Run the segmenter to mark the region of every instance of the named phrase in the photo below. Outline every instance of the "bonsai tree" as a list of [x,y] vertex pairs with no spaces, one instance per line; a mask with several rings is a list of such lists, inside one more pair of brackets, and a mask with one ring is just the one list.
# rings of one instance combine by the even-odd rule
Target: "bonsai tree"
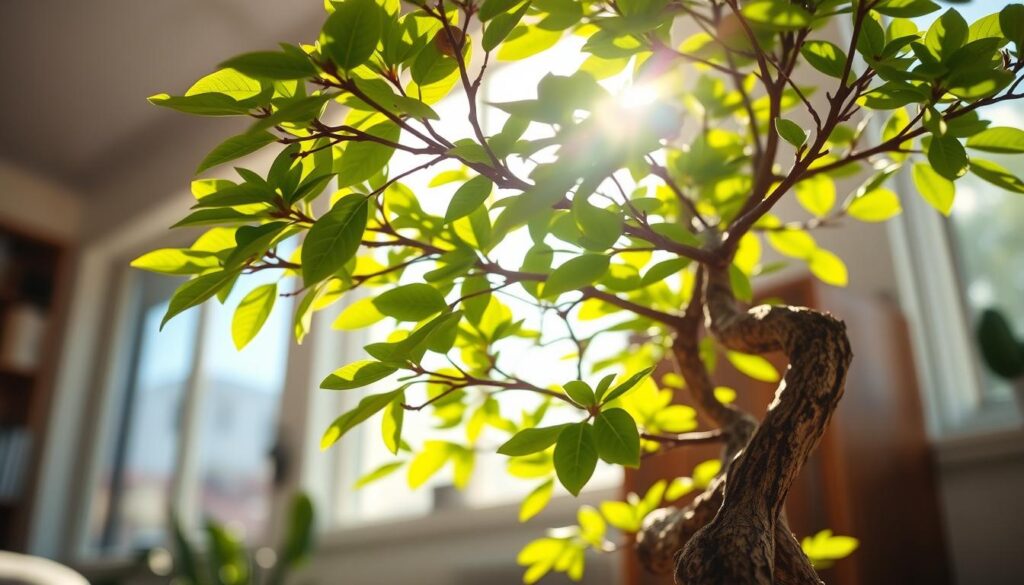
[[[1024,192],[1024,182],[983,155],[1024,152],[1024,130],[990,125],[978,115],[989,105],[1023,97],[1024,5],[1014,4],[970,24],[953,8],[921,31],[913,19],[941,9],[929,0],[343,0],[327,3],[323,30],[309,43],[236,56],[179,96],[153,95],[155,104],[198,115],[247,117],[249,129],[224,141],[200,162],[197,174],[274,145],[279,151],[265,174],[242,168],[194,181],[195,210],[175,226],[210,226],[188,249],[163,249],[137,259],[138,267],[190,277],[171,298],[165,320],[217,296],[222,302],[245,274],[274,270],[281,280],[249,290],[235,312],[232,335],[240,348],[255,336],[280,295],[296,298],[294,333],[301,341],[314,313],[345,305],[334,325],[349,330],[388,320],[393,333],[365,347],[366,358],[340,368],[322,382],[329,391],[374,387],[323,433],[325,449],[380,412],[383,441],[397,459],[364,479],[365,483],[404,466],[414,487],[450,463],[458,486],[468,482],[477,453],[489,449],[509,457],[509,472],[537,481],[520,514],[526,519],[543,508],[557,483],[574,495],[584,488],[599,463],[638,467],[646,454],[711,442],[722,443],[722,458],[641,497],[581,510],[579,526],[538,539],[519,554],[529,583],[553,569],[580,578],[586,549],[610,550],[605,524],[633,533],[642,564],[687,584],[819,583],[811,563],[780,514],[789,489],[838,406],[853,353],[840,318],[801,307],[766,305],[749,308],[752,278],[776,268],[759,254],[764,242],[829,284],[843,287],[848,277],[842,260],[816,243],[811,230],[849,220],[881,222],[901,212],[900,197],[885,185],[898,172],[910,173],[919,194],[941,213],[950,214],[957,179],[969,172],[1003,189]],[[497,61],[527,58],[562,42],[583,47],[577,72],[536,78],[536,99],[480,98]],[[734,392],[713,382],[717,355],[759,379],[778,379],[763,355],[774,351],[789,359],[776,399],[766,413],[747,413],[732,404]],[[569,346],[576,373],[561,378],[508,355],[530,345],[545,353]],[[440,429],[435,440],[403,440],[405,416],[432,416]],[[853,548],[825,532],[804,543],[824,563]],[[808,215],[784,220],[772,211],[784,198],[795,198]],[[443,120],[433,106],[446,97],[462,112]],[[664,506],[692,489],[700,493],[686,506]],[[503,124],[493,132],[480,120],[484,110]],[[675,370],[652,379],[653,368],[667,361]],[[687,405],[672,403],[676,388],[688,393]],[[430,187],[407,187],[427,173]]]

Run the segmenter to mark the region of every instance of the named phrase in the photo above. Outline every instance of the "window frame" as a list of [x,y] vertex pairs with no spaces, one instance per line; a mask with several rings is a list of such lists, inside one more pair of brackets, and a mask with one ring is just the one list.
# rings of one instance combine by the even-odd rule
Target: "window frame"
[[[131,342],[138,336],[142,274],[128,265],[131,259],[154,248],[187,245],[194,234],[168,233],[165,227],[186,212],[193,198],[188,193],[176,193],[157,209],[140,214],[123,228],[84,245],[79,255],[65,335],[66,341],[58,370],[54,412],[43,460],[43,485],[51,485],[34,511],[31,525],[30,550],[36,554],[66,559],[81,566],[103,566],[133,559],[135,551],[112,549],[108,551],[89,543],[94,498],[124,419],[124,398],[132,391],[130,375],[136,351]],[[200,306],[191,371],[183,397],[183,415],[170,498],[178,510],[187,510],[195,504],[189,500],[198,485],[197,448],[199,441],[203,346],[210,310]],[[289,463],[297,461],[304,451],[304,445],[283,439],[286,429],[302,428],[306,415],[289,405],[304,402],[309,390],[308,377],[300,375],[306,355],[290,342],[276,425],[272,432],[287,447]],[[296,484],[294,471],[282,484],[272,484],[265,535],[252,535],[251,546],[263,545],[268,537],[278,533]],[[197,514],[182,514],[187,527],[198,530]]]
[[993,435],[1019,426],[1023,418],[1011,399],[998,399],[986,393],[981,358],[977,347],[958,254],[949,220],[943,217],[918,195],[906,168],[894,178],[897,191],[901,194],[903,213],[889,223],[898,295],[909,325],[918,381],[924,403],[928,433],[940,445],[985,435]]

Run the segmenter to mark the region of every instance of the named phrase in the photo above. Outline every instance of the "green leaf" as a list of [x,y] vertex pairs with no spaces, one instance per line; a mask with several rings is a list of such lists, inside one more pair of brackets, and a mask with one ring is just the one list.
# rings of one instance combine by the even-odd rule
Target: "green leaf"
[[228,67],[237,70],[250,77],[271,80],[288,80],[309,78],[316,74],[316,70],[309,59],[300,54],[268,51],[242,54],[221,64],[221,67]]
[[573,401],[582,406],[591,406],[597,403],[593,389],[586,382],[575,380],[569,382],[564,385],[565,392]]
[[604,544],[604,538],[607,527],[605,521],[599,512],[594,508],[590,506],[583,506],[578,510],[577,517],[577,521],[580,528],[580,538],[593,547],[600,549]]
[[265,131],[242,133],[224,141],[208,154],[199,165],[195,172],[197,174],[216,166],[255,152],[277,140],[273,134]]
[[297,493],[292,500],[287,521],[287,530],[283,543],[278,567],[281,571],[294,566],[311,556],[315,534],[315,509],[311,499],[306,493]]
[[1019,342],[1009,322],[1000,312],[992,309],[983,310],[978,326],[977,337],[983,359],[990,369],[997,374],[1007,380],[1013,380],[1024,374],[1024,345]]
[[498,61],[512,61],[524,59],[542,52],[554,46],[562,38],[562,31],[551,31],[533,26],[519,24],[503,42],[497,54]]
[[335,390],[346,390],[360,388],[381,380],[396,372],[397,368],[372,360],[359,360],[336,370],[321,382],[320,388]]
[[836,197],[836,188],[833,180],[824,174],[819,174],[799,182],[795,187],[795,192],[798,202],[809,212],[819,218],[827,215],[835,205]]
[[497,449],[497,453],[509,456],[524,456],[545,450],[556,442],[560,434],[567,425],[557,425],[549,427],[528,428],[520,431]]
[[969,163],[964,147],[956,137],[948,134],[943,136],[933,135],[928,150],[928,160],[934,170],[942,176],[950,180],[954,180],[964,175],[968,171]]
[[173,294],[169,302],[168,308],[161,322],[161,329],[174,316],[211,298],[220,291],[233,283],[240,270],[223,270],[199,276],[181,285]]
[[258,215],[245,214],[233,209],[202,209],[190,214],[172,226],[172,228],[191,226],[214,225],[234,225],[247,223],[259,217]]
[[600,511],[609,524],[621,531],[630,533],[634,532],[638,532],[641,526],[642,519],[637,515],[633,506],[626,502],[616,501],[607,501],[600,504]]
[[585,422],[581,422],[567,425],[562,431],[557,440],[553,456],[553,460],[557,476],[561,484],[576,497],[589,480],[596,468],[598,457],[592,428]]
[[478,15],[481,22],[486,22],[503,13],[507,13],[525,0],[484,0],[480,8]]
[[242,103],[226,95],[214,93],[207,93],[190,96],[171,96],[165,93],[160,93],[147,98],[150,103],[158,106],[170,108],[184,113],[208,116],[234,116],[246,114],[254,107],[246,103]]
[[212,520],[206,522],[208,560],[212,574],[216,575],[219,585],[243,585],[249,582],[249,576],[250,567],[243,543],[233,534]]
[[394,398],[390,404],[385,408],[382,420],[382,438],[387,449],[393,454],[397,454],[401,444],[401,439],[405,409],[403,405],[404,397],[404,392]]
[[753,22],[784,30],[802,28],[807,26],[811,23],[812,15],[802,8],[785,0],[758,0],[743,7],[742,12],[747,19]]
[[521,504],[519,512],[519,522],[525,522],[537,515],[545,508],[550,501],[553,493],[554,483],[554,479],[548,479],[533,490],[527,495]]
[[612,408],[601,412],[594,418],[594,437],[597,451],[600,458],[608,463],[622,465],[629,467],[638,467],[640,462],[640,437],[635,421],[626,411],[620,408]]
[[369,326],[382,320],[385,316],[377,310],[372,298],[364,298],[353,303],[344,309],[332,324],[332,328],[343,330],[356,330]]
[[938,10],[942,7],[931,0],[885,0],[874,6],[874,10],[882,14],[893,17],[910,18],[920,17]]
[[969,35],[969,28],[963,17],[955,9],[950,8],[930,26],[925,36],[925,46],[934,57],[940,61],[944,61],[965,44]]
[[456,141],[455,146],[446,152],[449,156],[461,159],[467,163],[473,163],[490,164],[490,158],[483,146],[471,139],[461,139]]
[[482,46],[485,51],[491,51],[504,41],[520,21],[530,7],[532,2],[528,1],[523,3],[521,7],[513,12],[504,12],[496,15],[485,28],[482,40]]
[[818,279],[827,284],[838,287],[845,287],[848,283],[848,271],[844,262],[837,256],[833,253],[827,250],[818,248],[811,256],[808,260],[808,266],[810,270]]
[[687,258],[675,258],[662,261],[652,266],[643,276],[641,282],[645,287],[660,281],[664,280],[686,268],[692,261]]
[[374,105],[373,106],[359,98],[351,96],[344,102],[355,109],[377,112],[379,106],[396,115],[407,114],[417,118],[435,120],[439,119],[439,115],[429,106],[420,100],[405,96],[396,94],[389,83],[381,79],[366,79],[353,77],[353,81]]
[[847,214],[861,221],[870,222],[878,222],[885,221],[897,215],[902,211],[899,198],[893,191],[883,188],[877,188],[855,197],[847,209]]
[[405,389],[398,389],[386,393],[371,395],[363,398],[355,408],[337,418],[329,427],[322,437],[320,445],[321,449],[325,450],[334,444],[353,428],[383,409],[399,395],[403,393]]
[[807,133],[797,124],[789,120],[782,118],[776,118],[775,123],[776,129],[778,133],[782,138],[795,147],[799,148],[805,144],[807,139]]
[[651,367],[643,370],[635,374],[611,390],[607,395],[603,397],[602,404],[607,404],[620,397],[632,389],[651,373],[655,369]]
[[984,130],[967,139],[967,147],[978,150],[994,153],[1005,153],[1009,154],[1024,153],[1024,130],[1011,127],[995,127]]
[[459,311],[443,313],[419,328],[406,338],[396,342],[373,343],[364,348],[371,356],[390,364],[404,366],[407,361],[419,362],[425,353],[431,340],[437,335],[449,333],[453,327],[456,327],[463,314]]
[[445,215],[445,222],[448,223],[469,215],[483,204],[493,189],[493,182],[485,176],[477,176],[463,184],[454,194]]
[[404,465],[406,461],[397,461],[384,464],[361,477],[357,481],[353,486],[357,489],[388,476],[392,474]]
[[584,254],[567,261],[553,271],[544,284],[542,291],[543,297],[552,298],[566,292],[579,289],[591,285],[602,277],[607,272],[610,261],[607,256],[596,254]]
[[975,175],[991,184],[1008,191],[1019,193],[1024,193],[1024,182],[1005,168],[998,164],[987,160],[979,159],[973,159],[971,162],[971,170]]
[[812,537],[805,537],[801,542],[801,546],[804,552],[816,568],[827,568],[835,561],[846,557],[853,553],[859,545],[858,540],[852,537],[844,536],[834,536],[831,530],[823,530]]
[[130,263],[132,267],[154,272],[173,275],[185,275],[198,274],[219,266],[219,260],[216,253],[186,249],[164,248],[149,252],[137,258]]
[[697,487],[702,489],[711,484],[722,468],[722,462],[717,459],[713,459],[704,461],[694,467],[692,474],[693,481]]
[[801,54],[810,65],[819,71],[831,77],[838,78],[842,77],[847,57],[844,51],[836,45],[827,41],[808,41],[801,49]]
[[432,440],[425,442],[423,450],[412,459],[408,470],[407,481],[410,488],[415,489],[421,486],[442,468],[452,456],[452,450],[447,442]]
[[572,215],[583,236],[579,243],[585,248],[595,251],[604,251],[613,245],[621,236],[623,229],[623,220],[619,213],[591,205],[584,196],[577,195],[572,202]]
[[232,338],[237,349],[241,350],[252,340],[261,329],[271,313],[277,297],[277,283],[272,283],[257,287],[244,297],[234,313],[231,328]]
[[[368,140],[359,142],[349,142],[340,156],[336,161],[335,170],[338,176],[338,187],[346,187],[360,183],[369,179],[378,173],[389,162],[395,151],[394,147]],[[401,132],[400,128],[392,122],[388,121],[377,124],[366,130],[366,133],[393,143],[398,143]]]
[[767,360],[761,356],[733,351],[728,351],[725,356],[731,364],[739,371],[749,377],[760,381],[773,383],[779,381],[780,376],[776,368]]
[[424,283],[415,283],[394,288],[385,292],[373,299],[373,304],[383,314],[404,321],[419,321],[446,308],[446,303],[443,296],[433,287]]
[[339,4],[335,4],[336,9],[326,20],[320,36],[320,43],[325,54],[342,70],[351,70],[365,63],[373,53],[381,37],[383,26],[383,12],[375,0],[346,0]]
[[955,196],[955,184],[938,173],[928,164],[919,163],[912,166],[912,175],[913,181],[920,195],[931,205],[945,215],[950,215]]
[[357,252],[366,226],[368,211],[368,201],[365,196],[357,194],[349,194],[335,203],[331,210],[319,218],[309,230],[301,250],[301,258],[303,278],[307,285],[323,280],[341,269]]
[[1014,3],[1005,7],[1000,11],[999,18],[1001,31],[1005,37],[1015,43],[1019,55],[1024,49],[1024,4]]
[[673,502],[681,498],[697,488],[693,479],[689,477],[679,477],[672,480],[666,489],[665,498],[666,502]]
[[250,132],[266,130],[281,124],[292,124],[304,126],[322,113],[325,104],[336,96],[336,94],[323,94],[290,100],[286,102],[275,102],[276,109],[271,115],[258,119],[251,128]]
[[184,97],[189,97],[210,94],[222,95],[237,101],[249,100],[263,93],[263,87],[260,82],[233,69],[221,69],[202,78],[190,87]]

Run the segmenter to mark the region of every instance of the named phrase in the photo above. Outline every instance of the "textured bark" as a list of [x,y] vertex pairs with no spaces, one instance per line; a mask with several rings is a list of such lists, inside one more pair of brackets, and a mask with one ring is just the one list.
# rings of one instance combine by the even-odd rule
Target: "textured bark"
[[[730,405],[724,405],[715,399],[713,382],[698,355],[697,344],[700,321],[703,317],[703,298],[713,298],[707,318],[722,321],[712,327],[726,344],[741,350],[760,353],[783,348],[781,328],[774,325],[753,325],[743,323],[756,317],[738,313],[734,307],[730,288],[722,289],[721,280],[713,280],[706,295],[701,293],[704,272],[700,269],[695,290],[673,348],[676,363],[689,391],[692,404],[701,416],[726,431],[726,442],[722,454],[723,470],[709,487],[684,508],[663,508],[649,515],[643,530],[637,537],[637,553],[644,568],[653,573],[661,574],[670,572],[677,564],[682,549],[698,531],[711,523],[722,506],[727,485],[731,488],[729,472],[733,465],[733,458],[748,446],[758,425],[753,417]],[[773,582],[780,585],[817,585],[821,583],[795,536],[776,512],[773,521],[761,524],[760,530],[766,537],[759,537],[756,545],[770,554],[769,571],[774,570]],[[748,334],[750,327],[779,329],[779,333],[766,340],[764,330],[748,339],[740,340],[732,337]],[[841,380],[849,361],[849,347],[841,343],[845,347],[837,361],[846,362],[838,376]],[[794,374],[789,374],[786,380],[794,382]],[[706,582],[690,580],[681,583],[701,583]],[[742,553],[736,553],[736,558],[743,558]],[[734,581],[741,583],[758,581]]]
[[[743,313],[736,309],[727,275],[723,269],[711,273],[706,290],[708,325],[717,339],[731,349],[756,354],[782,352],[789,360],[789,368],[764,419],[747,446],[730,466],[722,504],[715,518],[688,540],[681,553],[676,569],[676,581],[689,585],[769,585],[774,582],[776,552],[792,549],[788,532],[779,539],[776,534],[784,501],[789,489],[809,455],[820,439],[842,395],[845,378],[852,356],[844,325],[831,316],[804,308],[760,306]],[[794,579],[805,573],[787,563],[779,563]]]

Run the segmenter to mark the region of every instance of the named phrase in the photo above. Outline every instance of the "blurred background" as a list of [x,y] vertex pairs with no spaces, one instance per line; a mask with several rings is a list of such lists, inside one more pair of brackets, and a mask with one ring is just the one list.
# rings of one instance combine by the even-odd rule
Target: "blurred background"
[[[144,98],[159,92],[179,93],[230,55],[314,39],[324,14],[320,0],[222,0],[46,2],[7,1],[0,27],[0,272],[0,548],[56,559],[99,583],[161,583],[143,553],[170,542],[169,508],[178,509],[184,532],[197,540],[205,518],[216,518],[256,549],[280,542],[294,493],[309,493],[316,507],[317,547],[294,582],[357,585],[415,582],[421,585],[519,583],[515,552],[549,527],[573,522],[579,501],[558,495],[546,512],[525,525],[517,523],[517,502],[533,486],[506,477],[500,458],[483,461],[468,490],[456,495],[444,473],[413,493],[399,475],[357,492],[353,482],[388,459],[372,424],[327,453],[318,451],[319,433],[350,401],[317,389],[320,380],[337,366],[357,358],[368,335],[333,331],[327,318],[300,347],[293,343],[288,299],[280,301],[263,332],[241,353],[233,348],[228,324],[239,297],[184,314],[158,333],[158,322],[178,281],[131,270],[127,262],[146,250],[187,244],[198,234],[167,230],[192,204],[188,184],[198,160],[224,137],[241,130],[239,121],[190,117],[152,106]],[[852,223],[815,234],[849,265],[851,285],[829,290],[794,268],[772,274],[759,292],[836,311],[850,323],[857,356],[846,397],[822,447],[789,500],[799,537],[827,528],[860,538],[862,549],[827,573],[829,583],[1011,584],[1024,575],[1024,386],[992,376],[980,361],[974,333],[980,311],[995,306],[1024,334],[1024,197],[963,178],[952,219],[943,219],[915,196],[909,181],[897,180],[905,214],[885,225]],[[534,82],[548,72],[574,71],[576,48],[569,43],[533,59],[496,67],[485,87],[486,96],[533,95]],[[685,459],[657,459],[642,475],[601,471],[579,500],[594,504],[688,470]],[[626,553],[589,559],[584,583],[651,584]],[[1001,126],[1024,127],[1024,104],[1008,104],[988,113]],[[751,405],[765,404],[773,388],[738,379],[733,384]],[[1007,3],[994,0],[961,6],[970,21]],[[266,155],[244,161],[251,169],[267,166]],[[436,108],[460,116],[461,101]],[[997,161],[1021,175],[1020,160]]]

